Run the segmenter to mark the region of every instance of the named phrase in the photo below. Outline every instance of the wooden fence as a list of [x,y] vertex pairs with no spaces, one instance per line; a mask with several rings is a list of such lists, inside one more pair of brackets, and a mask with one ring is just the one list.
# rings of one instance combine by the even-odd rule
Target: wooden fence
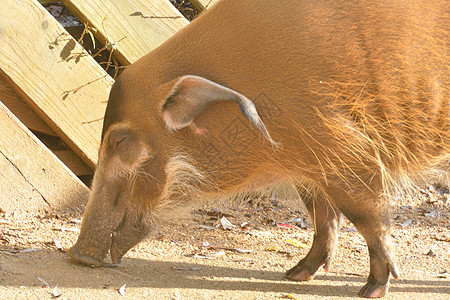
[[[4,0],[0,8],[0,211],[31,211],[75,209],[86,203],[89,190],[76,175],[91,174],[96,164],[102,126],[102,121],[110,88],[114,81],[104,70],[55,19],[40,3],[52,2],[48,0]],[[189,23],[168,0],[66,0],[62,1],[79,20],[97,29],[96,38],[103,43],[109,42],[115,45],[115,58],[123,65],[129,65],[155,48]],[[37,136],[41,135],[59,138],[67,144],[69,148],[51,151]],[[207,8],[212,4],[211,0],[193,0],[194,5],[201,10]]]
[[216,2],[219,0],[193,0],[191,1],[195,7],[201,11],[202,10],[208,9],[210,7]]

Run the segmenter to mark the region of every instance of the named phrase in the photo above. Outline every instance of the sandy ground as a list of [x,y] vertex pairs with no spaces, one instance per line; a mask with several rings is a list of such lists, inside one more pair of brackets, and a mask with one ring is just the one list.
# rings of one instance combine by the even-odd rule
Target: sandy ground
[[[338,249],[335,260],[328,275],[321,269],[314,280],[302,283],[289,281],[284,278],[284,271],[296,264],[298,260],[306,254],[312,242],[313,231],[303,208],[296,202],[270,198],[235,205],[205,205],[202,210],[194,212],[191,220],[181,220],[175,224],[167,224],[151,237],[137,246],[129,252],[118,267],[91,268],[73,263],[59,246],[66,250],[75,242],[79,229],[80,214],[76,212],[40,215],[20,215],[9,212],[0,212],[0,299],[54,299],[56,294],[60,299],[280,299],[353,298],[364,283],[369,270],[367,249],[361,236],[353,231],[352,224],[346,222],[341,230]],[[401,273],[400,279],[392,282],[388,299],[450,299],[450,198],[447,190],[425,187],[413,197],[398,198],[393,208],[394,225],[392,234],[395,245],[398,265]],[[236,227],[224,230],[224,217]],[[276,223],[296,225],[293,229]]]

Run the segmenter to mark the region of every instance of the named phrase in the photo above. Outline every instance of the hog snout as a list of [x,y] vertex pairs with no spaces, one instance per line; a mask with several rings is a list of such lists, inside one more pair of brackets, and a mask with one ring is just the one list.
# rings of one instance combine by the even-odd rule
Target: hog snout
[[[84,247],[80,247],[77,243],[66,251],[66,252],[69,256],[71,258],[77,262],[83,264],[95,267],[102,266],[104,257],[103,253],[94,253],[91,251],[86,251]],[[89,248],[92,249],[96,249],[94,248]]]
[[[132,201],[138,193],[150,195],[146,190],[136,188],[136,182],[142,181],[141,174],[147,174],[145,167],[154,167],[155,163],[151,154],[140,143],[135,131],[130,130],[128,124],[118,124],[110,129],[104,138],[100,152],[98,165],[94,177],[91,193],[82,222],[80,234],[75,245],[67,251],[69,256],[78,262],[92,266],[101,266],[109,251],[113,264],[118,264],[125,253],[145,237],[148,226],[144,226],[142,211],[139,207],[139,200]],[[158,180],[154,179],[153,183],[157,184]],[[155,194],[148,197],[157,197]]]
[[71,248],[66,251],[68,255],[77,262],[91,266],[102,266],[104,260],[110,249],[112,242],[112,233],[117,230],[124,221],[127,210],[122,200],[120,195],[115,189],[110,186],[95,189],[91,194],[91,198],[104,200],[102,201],[89,201],[86,209],[92,211],[92,213],[84,215],[79,236],[77,242]]
[[[126,212],[118,227],[114,229],[111,233],[105,233],[101,236],[98,235],[91,239],[92,234],[90,235],[81,234],[76,244],[66,251],[71,258],[80,263],[94,267],[103,266],[105,259],[109,251],[113,265],[114,264],[120,264],[122,258],[130,249],[141,241],[146,235],[148,231],[146,226],[143,225],[142,218],[143,217],[135,218],[127,216]],[[85,229],[83,233],[88,232]]]
[[[119,204],[112,207],[113,211],[107,212],[104,210],[97,210],[96,217],[92,217],[86,214],[81,227],[80,235],[75,245],[66,251],[69,256],[77,262],[94,267],[103,266],[105,265],[104,261],[109,251],[113,264],[120,264],[122,258],[128,250],[140,242],[148,234],[148,228],[142,220],[142,215],[135,217],[132,210],[121,208]],[[107,215],[101,217],[97,214],[103,212]],[[103,222],[111,222],[108,224],[103,224]],[[113,216],[113,218],[109,219],[107,217]]]

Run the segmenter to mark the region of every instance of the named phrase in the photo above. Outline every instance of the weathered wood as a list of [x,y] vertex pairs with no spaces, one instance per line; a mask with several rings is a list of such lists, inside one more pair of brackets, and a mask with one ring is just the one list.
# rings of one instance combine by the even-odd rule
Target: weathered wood
[[48,135],[56,135],[52,129],[32,110],[24,100],[20,98],[17,94],[4,79],[1,75],[0,78],[0,98],[3,103],[13,114],[17,116],[24,125],[31,130],[47,134]]
[[42,211],[49,208],[49,206],[35,189],[12,163],[0,152],[0,211],[26,211],[31,212]]
[[65,210],[78,208],[87,201],[89,189],[59,160],[0,102],[0,122],[2,130],[0,137],[0,206],[3,210],[26,211],[33,211],[45,209]]
[[42,4],[49,4],[56,3],[60,0],[37,0]]
[[74,152],[69,149],[65,150],[60,150],[52,151],[75,175],[79,176],[88,175],[92,175],[93,173],[93,169],[89,168]]
[[190,0],[190,1],[198,10],[202,11],[207,9],[212,6],[215,2],[218,2],[218,0]]
[[108,41],[112,43],[116,42],[116,52],[118,60],[124,65],[132,63],[152,50],[161,44],[169,38],[175,33],[189,23],[173,5],[167,0],[64,0],[63,2],[82,22],[87,22],[96,28],[98,32],[97,38],[103,42]]
[[[17,94],[0,75],[0,98],[4,105],[29,129],[34,132],[42,133],[49,136],[56,136],[55,132],[34,112],[24,100],[17,95]],[[69,169],[77,175],[89,175],[93,173],[92,169],[87,166],[71,149],[66,149],[64,150],[52,151]]]
[[77,176],[86,175],[93,175],[93,169],[87,166],[68,146],[68,145],[57,136],[52,136],[44,134],[37,132],[33,132],[36,137],[51,151]]
[[57,134],[92,168],[96,164],[101,133],[102,121],[110,88],[113,82],[112,78],[103,70],[41,5],[35,0],[5,0],[0,7],[0,68],[14,84],[14,88]]

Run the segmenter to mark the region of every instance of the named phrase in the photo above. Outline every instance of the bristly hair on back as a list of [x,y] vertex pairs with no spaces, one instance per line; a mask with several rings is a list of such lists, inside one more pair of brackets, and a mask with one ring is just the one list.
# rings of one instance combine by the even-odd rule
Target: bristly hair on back
[[[370,168],[377,167],[373,172],[378,172],[382,175],[383,194],[403,194],[411,191],[413,187],[427,180],[447,181],[450,168],[450,114],[449,109],[450,103],[444,99],[433,109],[427,110],[423,107],[430,104],[425,100],[407,90],[403,93],[411,93],[410,97],[395,97],[395,95],[383,96],[374,92],[369,86],[343,84],[336,82],[332,84],[333,95],[328,95],[333,98],[327,108],[335,112],[335,118],[328,118],[320,110],[316,109],[317,114],[332,133],[340,141],[339,154],[331,149],[322,149],[332,156],[336,156],[339,161],[347,162],[349,157],[360,162],[359,166]],[[333,170],[345,180],[344,171],[346,167],[338,166]]]

